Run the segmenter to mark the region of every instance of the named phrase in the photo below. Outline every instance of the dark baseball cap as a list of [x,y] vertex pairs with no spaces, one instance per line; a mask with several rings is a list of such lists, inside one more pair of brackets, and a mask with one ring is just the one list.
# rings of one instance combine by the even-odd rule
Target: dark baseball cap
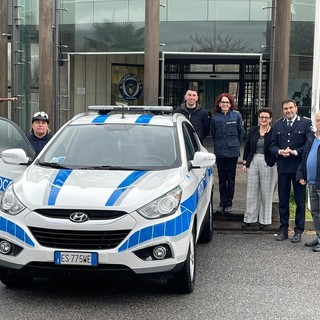
[[41,120],[46,121],[49,125],[49,119],[48,114],[42,111],[41,112],[37,112],[33,115],[32,119],[32,123],[37,120]]

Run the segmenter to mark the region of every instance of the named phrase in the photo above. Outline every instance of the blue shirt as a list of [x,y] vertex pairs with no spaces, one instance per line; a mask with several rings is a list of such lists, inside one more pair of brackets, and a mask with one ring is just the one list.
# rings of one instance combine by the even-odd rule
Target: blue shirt
[[307,178],[308,184],[314,184],[316,183],[317,165],[317,151],[320,144],[320,139],[316,137],[315,138],[310,149],[310,151],[307,158],[306,169],[307,167]]

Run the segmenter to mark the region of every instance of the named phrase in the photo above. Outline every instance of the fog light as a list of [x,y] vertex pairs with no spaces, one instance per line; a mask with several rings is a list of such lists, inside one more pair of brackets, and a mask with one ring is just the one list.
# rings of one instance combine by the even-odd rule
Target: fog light
[[163,246],[156,246],[153,250],[153,255],[155,259],[161,260],[165,258],[167,253],[167,251],[165,247]]
[[0,244],[0,253],[4,254],[8,254],[11,250],[12,247],[10,243],[9,242],[4,240],[5,241],[1,241]]

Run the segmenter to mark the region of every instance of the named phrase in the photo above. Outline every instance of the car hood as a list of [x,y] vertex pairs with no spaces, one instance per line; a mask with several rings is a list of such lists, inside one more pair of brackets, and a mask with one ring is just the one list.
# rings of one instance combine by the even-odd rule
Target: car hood
[[96,208],[117,207],[122,210],[130,212],[142,206],[165,193],[180,184],[183,178],[182,170],[177,168],[168,170],[154,171],[126,171],[104,170],[76,170],[44,168],[35,165],[31,165],[19,180],[14,183],[14,189],[20,201],[31,210],[43,207],[78,208]]

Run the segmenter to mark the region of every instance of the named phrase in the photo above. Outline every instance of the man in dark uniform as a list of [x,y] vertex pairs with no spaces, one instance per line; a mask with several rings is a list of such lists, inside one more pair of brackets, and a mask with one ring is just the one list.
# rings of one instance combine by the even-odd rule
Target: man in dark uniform
[[293,244],[301,241],[301,235],[304,231],[305,217],[306,187],[296,182],[296,171],[301,160],[303,151],[307,138],[307,134],[311,131],[312,125],[311,120],[297,115],[298,107],[293,99],[287,99],[282,102],[282,106],[284,117],[280,119],[275,123],[271,141],[270,150],[277,158],[278,176],[279,213],[280,217],[280,230],[275,240],[282,241],[288,238],[289,215],[290,217],[289,207],[291,184],[293,185],[294,198],[296,206],[295,222],[294,235],[292,239]]

